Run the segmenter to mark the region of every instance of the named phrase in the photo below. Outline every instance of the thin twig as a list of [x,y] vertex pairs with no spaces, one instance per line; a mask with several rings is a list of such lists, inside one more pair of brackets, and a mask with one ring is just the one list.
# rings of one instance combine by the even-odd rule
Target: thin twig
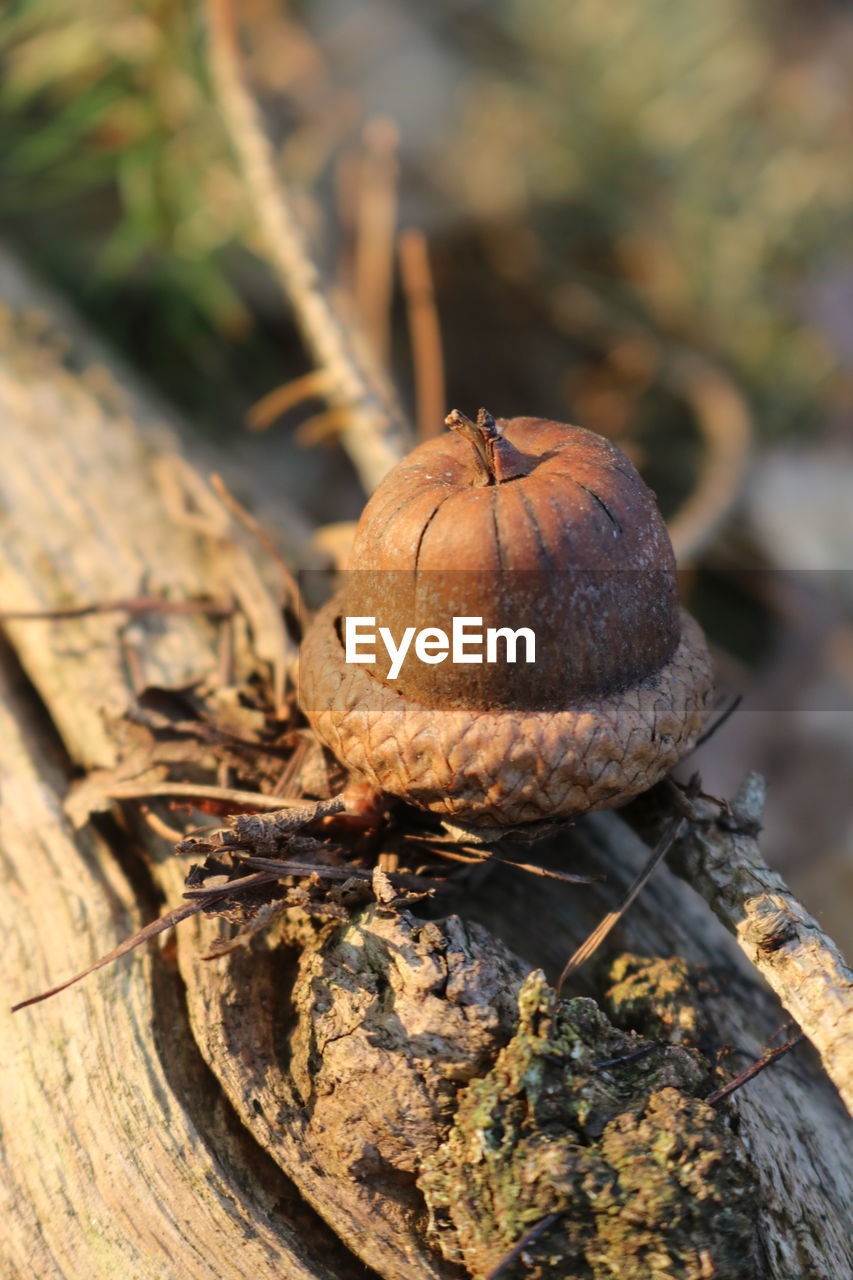
[[[432,843],[425,839],[422,843],[426,851],[436,854],[442,858],[466,865],[478,865],[485,866],[490,859],[481,853],[474,853],[468,854],[437,843]],[[416,838],[409,834],[406,838],[406,843],[413,842]],[[416,848],[415,852],[423,852]]]
[[517,1243],[488,1274],[485,1280],[498,1280],[503,1274],[522,1254],[536,1239],[557,1222],[562,1215],[561,1213],[552,1213],[547,1215],[526,1232]]
[[607,1059],[598,1061],[593,1064],[593,1069],[598,1070],[604,1069],[643,1057],[652,1052],[667,1047],[657,1043],[648,1043],[626,1053]]
[[299,736],[273,788],[273,794],[284,794],[296,787],[308,754],[309,746],[308,739]]
[[668,354],[665,369],[666,378],[691,406],[702,434],[705,448],[697,486],[669,521],[669,531],[679,564],[694,560],[709,543],[734,505],[743,487],[751,445],[751,420],[745,401],[733,382],[705,358],[693,350],[677,349]]
[[349,421],[349,413],[348,409],[333,408],[314,414],[299,424],[294,433],[294,441],[304,448],[312,448],[339,439],[347,428]]
[[391,309],[394,261],[394,236],[397,211],[397,151],[400,131],[390,118],[377,117],[367,122],[363,132],[363,147],[360,159],[357,199],[354,286],[356,309],[377,359],[385,369],[389,366]]
[[46,991],[12,1006],[11,1013],[43,1001],[67,989],[92,973],[127,954],[140,945],[202,910],[207,906],[244,891],[273,881],[277,878],[269,873],[256,873],[239,880],[232,881],[227,885],[206,891],[203,896],[167,912],[161,917],[145,926],[131,937],[126,939],[106,955],[68,980]]
[[555,324],[566,332],[605,344],[616,338],[637,337],[655,352],[661,384],[689,403],[704,441],[699,477],[693,490],[669,521],[670,534],[679,564],[692,562],[710,542],[737,501],[745,480],[750,453],[752,426],[748,405],[734,382],[718,367],[690,347],[664,347],[649,327],[640,325],[624,311],[575,281],[572,290],[573,305],[565,307],[565,291],[550,292],[550,311]]
[[698,739],[693,749],[695,751],[716,734],[719,730],[740,706],[743,700],[743,695],[739,694],[734,697],[730,703],[709,726]]
[[497,863],[515,868],[535,876],[559,880],[566,883],[579,884],[590,884],[602,882],[607,878],[603,875],[582,875],[564,872],[536,864],[519,862],[500,856],[492,859]]
[[457,835],[450,834],[445,831],[412,830],[406,832],[405,838],[407,841],[424,842],[437,846],[446,846],[455,851],[463,850],[472,852],[480,860],[484,860],[489,856],[484,850],[485,846],[472,843],[464,844]]
[[276,810],[292,806],[304,809],[304,802],[297,799],[287,799],[255,791],[220,787],[212,785],[175,782],[150,783],[120,782],[112,785],[105,791],[109,797],[117,800],[167,798],[175,799],[190,803],[195,800],[239,807],[248,807],[265,810]]
[[256,540],[276,565],[284,583],[288,603],[301,619],[305,617],[305,607],[297,581],[287,562],[281,554],[270,536],[259,523],[228,489],[219,473],[212,473],[210,477],[211,486],[223,503]]
[[[269,858],[234,852],[234,860],[252,870],[274,872],[280,877],[317,875],[319,878],[344,882],[353,879],[368,881],[373,880],[373,871],[362,868],[346,866],[341,867],[318,863],[307,863]],[[410,874],[394,872],[384,872],[395,887],[444,892],[454,891],[442,881]],[[192,889],[185,892],[184,897],[197,897],[203,890]]]
[[445,411],[445,377],[441,333],[426,237],[419,229],[407,229],[398,238],[398,251],[403,290],[405,296],[414,371],[417,427],[418,437],[423,440],[442,434]]
[[140,807],[143,818],[149,827],[157,834],[172,844],[183,840],[187,833],[169,825],[153,810],[147,804],[142,804]]
[[4,623],[9,621],[66,620],[116,612],[123,612],[133,616],[148,614],[203,615],[215,618],[230,618],[236,610],[233,602],[196,600],[174,600],[163,597],[142,597],[39,610],[14,610],[0,611],[0,622]]
[[328,379],[324,369],[316,369],[276,388],[256,402],[246,415],[246,424],[250,430],[259,432],[267,429],[279,417],[291,408],[310,398],[325,396],[328,384]]
[[404,837],[407,843],[422,844],[443,858],[468,864],[489,865],[506,865],[539,877],[559,880],[566,883],[589,884],[603,881],[606,877],[602,875],[578,875],[544,867],[540,865],[513,860],[498,853],[490,855],[475,846],[465,846],[454,840],[427,832],[410,832]]
[[340,300],[333,304],[332,292],[315,264],[285,188],[278,176],[273,150],[243,76],[236,35],[234,11],[230,0],[206,0],[211,75],[220,107],[241,167],[264,244],[266,257],[290,301],[306,342],[328,380],[328,395],[334,406],[348,412],[350,422],[341,438],[369,493],[407,450],[411,435],[387,378],[354,326],[344,320]]
[[708,1104],[715,1105],[729,1096],[772,1064],[788,1053],[805,1039],[804,1033],[800,1033],[779,1047],[766,1053],[722,1087],[711,1094],[705,1099]]
[[647,861],[627,891],[616,909],[608,913],[569,959],[560,976],[556,989],[558,996],[567,980],[598,948],[634,901],[657,867],[687,828],[687,817],[680,816],[672,820]]
[[[224,690],[232,687],[235,679],[234,647],[235,643],[235,631],[233,618],[223,622],[220,632],[218,648],[217,677],[219,688]],[[234,772],[227,756],[224,756],[217,761],[216,774],[216,784],[221,787],[231,788],[234,781]],[[274,677],[273,686],[275,690],[279,689],[279,682]]]

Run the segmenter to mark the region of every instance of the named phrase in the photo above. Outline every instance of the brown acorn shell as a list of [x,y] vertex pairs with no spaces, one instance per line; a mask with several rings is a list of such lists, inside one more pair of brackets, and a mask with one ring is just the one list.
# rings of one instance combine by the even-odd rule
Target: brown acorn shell
[[687,613],[681,612],[680,639],[673,654],[657,672],[618,692],[580,700],[566,708],[545,711],[438,709],[418,703],[372,676],[365,667],[346,663],[340,636],[341,600],[336,598],[320,611],[304,640],[300,664],[300,702],[316,732],[342,763],[379,789],[421,807],[479,828],[510,827],[617,806],[660,780],[697,741],[712,706],[713,688],[710,658],[700,627]]
[[[453,616],[482,618],[482,628],[527,627],[536,634],[535,662],[489,663],[426,665],[411,649],[394,684],[399,693],[424,705],[444,709],[550,709],[578,698],[617,691],[658,670],[675,653],[680,633],[674,557],[666,528],[651,492],[624,454],[603,438],[580,428],[533,417],[497,421],[504,438],[524,457],[527,473],[483,487],[468,440],[452,432],[422,444],[392,471],[368,503],[359,522],[343,591],[344,616],[373,617],[399,641],[406,628],[438,628],[450,635]],[[384,648],[366,669],[380,681],[386,678],[388,667]]]

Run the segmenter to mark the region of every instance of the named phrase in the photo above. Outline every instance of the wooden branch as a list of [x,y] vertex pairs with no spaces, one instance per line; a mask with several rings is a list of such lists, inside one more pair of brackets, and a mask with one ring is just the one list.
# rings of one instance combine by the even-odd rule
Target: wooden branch
[[[427,1242],[414,1170],[447,1129],[457,1083],[482,1073],[511,1024],[513,989],[524,969],[541,964],[552,977],[635,878],[649,851],[616,814],[595,815],[551,846],[554,868],[606,874],[606,881],[565,887],[506,866],[460,903],[460,915],[437,923],[373,912],[342,931],[296,918],[246,949],[203,961],[231,931],[221,920],[193,917],[175,936],[183,995],[165,958],[139,953],[3,1026],[10,1072],[0,1092],[0,1123],[13,1156],[11,1213],[0,1257],[12,1274],[146,1277],[177,1270],[191,1277],[351,1277],[365,1264],[389,1280],[456,1275]],[[228,559],[222,537],[166,496],[164,468],[192,490],[188,463],[92,389],[73,350],[68,361],[11,314],[3,326],[0,395],[5,451],[0,476],[0,609],[33,609],[162,592],[175,599],[228,599],[230,578],[246,566]],[[184,867],[127,803],[109,840],[71,831],[61,816],[51,731],[7,694],[15,726],[0,726],[0,794],[6,893],[0,900],[2,926],[14,943],[10,1003],[68,977],[146,920],[182,901]],[[783,1062],[752,1079],[731,1101],[758,1184],[757,1231],[769,1280],[835,1280],[849,1268],[848,1210],[853,1186],[853,1154],[838,1096],[816,1063],[796,1052],[796,1075]],[[217,623],[198,614],[129,619],[103,614],[43,622],[9,622],[8,635],[74,766],[112,766],[117,749],[109,719],[127,707],[138,682],[180,687],[217,667]],[[695,893],[661,867],[614,931],[619,946],[647,955],[680,955],[706,973],[705,1011],[714,1041],[759,1059],[784,1015],[778,1001]],[[30,773],[13,761],[26,724],[41,723],[45,746],[29,753]],[[238,638],[234,657],[238,678],[258,662],[248,637]],[[596,973],[583,968],[573,979],[577,992],[598,994]]]
[[[53,734],[6,645],[0,647],[0,928],[4,950],[4,996],[0,1010],[0,1119],[4,1205],[0,1274],[44,1280],[58,1275],[141,1280],[177,1272],[195,1280],[239,1280],[249,1271],[263,1280],[343,1280],[352,1275],[352,1258],[302,1200],[290,1180],[237,1122],[193,1042],[176,964],[164,953],[141,950],[50,1004],[11,1015],[8,1006],[105,954],[159,910],[153,898],[141,905],[137,891],[146,882],[128,843],[75,830],[62,811],[69,784]],[[0,297],[16,299],[12,309],[0,303],[0,417],[16,465],[2,468],[0,600],[4,606],[39,606],[105,597],[152,572],[152,584],[192,597],[203,584],[186,556],[207,557],[207,538],[173,522],[156,482],[157,448],[177,448],[164,430],[144,435],[123,410],[127,396],[110,385],[100,362],[97,382],[70,370],[44,321],[47,296],[0,254]],[[66,689],[53,708],[77,759],[110,765],[115,751],[103,712],[122,710],[134,694],[120,644],[132,638],[123,618],[103,616],[56,622],[21,622],[8,626],[32,644],[28,665],[48,689]],[[153,682],[202,671],[216,659],[210,624],[198,617],[142,622],[140,663]],[[97,346],[82,333],[70,361],[102,358]],[[153,401],[142,405],[151,422],[160,416]],[[42,570],[31,572],[31,557],[43,554]],[[163,854],[163,842],[151,839],[148,851]]]
[[324,374],[324,389],[334,407],[345,414],[341,440],[354,463],[367,493],[372,492],[389,469],[411,448],[412,434],[386,375],[362,336],[340,293],[335,299],[329,282],[323,280],[309,250],[302,228],[278,174],[273,151],[242,73],[231,0],[206,0],[211,73],[225,122],[246,181],[248,199],[262,235],[264,253],[290,301],[308,347]]
[[736,938],[747,957],[765,979],[820,1054],[826,1070],[853,1115],[853,974],[836,946],[788,888],[781,876],[766,865],[755,837],[760,828],[765,795],[764,780],[753,773],[743,783],[731,805],[731,830],[715,820],[720,816],[711,805],[698,803],[697,810],[707,818],[707,825],[690,824],[678,842],[670,861],[673,867],[709,904],[717,917]]
[[[186,510],[163,481],[166,474],[193,500],[200,497],[174,442],[160,432],[156,449],[135,424],[92,395],[59,342],[35,342],[20,317],[12,313],[0,335],[0,409],[8,458],[0,473],[0,609],[14,610],[56,609],[75,601],[114,600],[146,583],[146,593],[190,599],[227,597],[232,578],[247,573],[246,564],[232,560],[214,519],[200,518],[195,502]],[[197,1269],[198,1276],[235,1280],[247,1264],[260,1274],[349,1278],[360,1269],[354,1253],[394,1280],[449,1277],[449,1270],[417,1231],[418,1199],[411,1185],[406,1197],[384,1195],[381,1182],[355,1180],[338,1141],[329,1142],[322,1107],[314,1124],[304,1118],[304,1100],[279,1062],[289,986],[280,972],[285,953],[241,952],[202,964],[229,927],[217,919],[194,919],[177,931],[177,965],[189,985],[184,1015],[219,1087],[218,1112],[241,1117],[236,1129],[257,1157],[256,1178],[262,1183],[271,1164],[282,1208],[268,1261],[247,1258],[234,1231],[213,1270]],[[8,634],[76,765],[109,769],[117,757],[111,721],[127,709],[140,686],[181,687],[215,671],[218,659],[215,623],[198,614],[127,619],[113,612],[58,619],[8,622]],[[20,948],[11,1004],[67,979],[117,943],[87,936],[88,897],[106,891],[89,883],[51,936],[40,942],[36,884],[25,880],[33,905],[24,947],[44,952],[39,967],[27,966]],[[143,822],[132,841],[146,850],[149,870],[136,865],[134,874],[171,907],[182,901],[186,867]],[[45,1193],[38,1218],[61,1220],[73,1258],[67,1274],[88,1274],[88,1215],[79,1217],[79,1234],[66,1226],[63,1204]],[[102,985],[82,986],[15,1016],[26,1034],[34,1017],[44,1020],[36,1051],[50,1056],[60,1005]],[[84,1147],[97,1146],[116,1168],[129,1159],[120,1135],[101,1121],[102,1102],[91,1095]],[[95,1028],[99,1053],[122,1063],[137,1054],[141,1029],[132,1041],[105,1019]],[[113,1271],[146,1278],[178,1263],[192,1277],[192,1251],[178,1246],[170,1262],[138,1265],[131,1238],[126,1270],[110,1259]],[[7,1115],[0,1097],[0,1125],[15,1124],[37,1179],[41,1176],[41,1143],[35,1140],[25,1111]],[[9,878],[42,838],[37,815],[15,847]],[[168,1190],[159,1205],[137,1204],[138,1232],[156,1232],[159,1213],[168,1213]],[[238,675],[247,676],[258,660],[246,642],[234,649]],[[455,1029],[454,1058],[482,1054],[482,1039],[465,1048],[463,1027]],[[397,971],[418,992],[420,960],[414,956]],[[375,1060],[360,1067],[365,1089],[374,1089],[379,1067]],[[34,1229],[23,1199],[18,1234],[23,1241]],[[254,1193],[261,1225],[265,1195],[243,1171]],[[183,1175],[170,1167],[171,1153],[162,1174],[166,1187]],[[305,1248],[297,1250],[292,1236],[305,1228]],[[411,1090],[419,1078],[414,1060],[407,1074]],[[431,944],[438,953],[447,950],[440,931]],[[109,1231],[121,1234],[119,1221],[108,1212]],[[152,1126],[160,1113],[145,1099]],[[102,909],[109,916],[112,898],[108,887]],[[436,999],[433,1016],[440,1021],[444,1004]],[[310,1205],[336,1226],[326,1229]],[[218,1130],[208,1136],[218,1157]],[[64,1037],[74,1050],[73,1022]]]
[[0,1272],[9,1277],[85,1276],[95,1280],[177,1274],[199,1280],[238,1280],[249,1272],[265,1280],[333,1278],[351,1274],[328,1263],[326,1251],[335,1242],[319,1221],[287,1214],[296,1197],[289,1182],[230,1116],[192,1040],[174,965],[154,952],[139,952],[49,1007],[10,1014],[11,997],[49,985],[57,975],[108,950],[136,927],[141,915],[133,888],[106,843],[91,832],[75,833],[63,816],[61,798],[67,783],[39,732],[26,691],[4,653],[0,673],[0,853],[4,881],[0,909],[4,954],[4,998],[0,1016],[0,1118],[3,1135],[2,1176],[5,1200]]

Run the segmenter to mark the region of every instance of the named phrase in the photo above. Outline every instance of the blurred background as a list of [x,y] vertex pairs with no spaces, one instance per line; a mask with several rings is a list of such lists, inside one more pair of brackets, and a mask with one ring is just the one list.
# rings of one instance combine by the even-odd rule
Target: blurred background
[[[847,0],[642,0],[626,6],[599,0],[313,0],[237,0],[245,71],[275,146],[282,176],[322,267],[351,297],[366,334],[423,431],[448,407],[568,419],[609,436],[629,453],[659,496],[685,567],[685,592],[716,648],[722,695],[744,694],[744,703],[693,760],[708,790],[729,795],[749,768],[769,777],[764,852],[847,951],[853,950],[853,84],[853,5]],[[356,518],[364,497],[323,402],[293,387],[312,367],[259,239],[250,196],[231,150],[205,47],[203,5],[187,0],[11,0],[0,15],[0,231],[7,246],[62,291],[116,349],[208,436],[241,462],[262,506],[284,499],[320,526]],[[439,323],[443,369],[430,334]]]

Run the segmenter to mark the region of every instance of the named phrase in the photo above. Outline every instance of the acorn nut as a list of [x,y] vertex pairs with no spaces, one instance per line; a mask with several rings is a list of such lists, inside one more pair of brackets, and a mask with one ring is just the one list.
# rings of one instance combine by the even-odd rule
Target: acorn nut
[[[446,420],[452,431],[422,444],[390,472],[363,510],[343,588],[316,616],[302,644],[299,699],[316,732],[343,764],[381,790],[473,828],[507,828],[570,818],[591,810],[614,807],[655,784],[695,745],[711,708],[713,689],[709,653],[699,625],[678,605],[674,552],[653,495],[626,456],[609,441],[584,429],[539,418],[494,419],[482,409],[475,424],[454,410]],[[346,661],[347,618],[362,627],[358,661]],[[400,658],[392,671],[379,628],[386,628]]]

